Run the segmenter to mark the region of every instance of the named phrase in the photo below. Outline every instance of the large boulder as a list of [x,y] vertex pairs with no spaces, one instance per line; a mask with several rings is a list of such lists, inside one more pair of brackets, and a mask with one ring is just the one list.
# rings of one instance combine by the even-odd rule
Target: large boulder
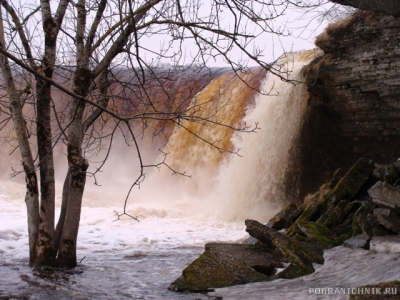
[[313,263],[317,263],[322,264],[324,261],[322,254],[322,248],[312,243],[305,243],[292,238],[288,237],[281,233],[276,231],[273,229],[254,220],[245,220],[246,227],[246,231],[251,235],[256,238],[262,243],[268,247],[275,247],[280,250],[283,255],[289,260],[290,264],[285,270],[275,276],[278,278],[293,278],[305,275],[314,272]]
[[271,276],[275,274],[275,269],[283,267],[282,262],[287,261],[281,253],[276,251],[271,251],[262,246],[258,245],[224,244],[216,243],[211,243],[205,245],[205,251],[187,267],[183,270],[182,275],[169,286],[169,289],[175,291],[181,291],[202,292],[211,290],[215,288],[225,287],[235,285],[269,280]]

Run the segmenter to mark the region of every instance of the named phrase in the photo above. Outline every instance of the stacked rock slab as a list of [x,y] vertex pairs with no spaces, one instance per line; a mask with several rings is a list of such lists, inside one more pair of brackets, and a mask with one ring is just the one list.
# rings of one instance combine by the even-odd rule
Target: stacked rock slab
[[359,157],[368,157],[379,163],[387,164],[398,159],[400,151],[400,42],[399,34],[400,18],[371,12],[357,12],[354,16],[329,25],[316,41],[316,45],[322,49],[324,53],[308,65],[303,71],[306,75],[309,94],[308,111],[299,139],[301,155],[296,158],[297,169],[302,172],[299,187],[304,196],[329,179],[333,171],[340,167],[348,169]]
[[[215,288],[247,283],[273,280],[279,278],[291,279],[314,272],[313,263],[323,264],[324,260],[322,255],[324,250],[343,244],[348,247],[369,249],[369,242],[373,236],[397,236],[400,232],[400,207],[397,201],[400,197],[400,187],[392,185],[394,177],[400,176],[400,169],[396,168],[397,163],[389,165],[374,165],[372,161],[367,159],[360,159],[346,172],[339,170],[335,172],[331,181],[323,185],[314,195],[307,197],[302,205],[288,204],[266,225],[254,220],[245,220],[246,230],[256,241],[253,245],[213,243],[205,245],[205,251],[183,271],[182,276],[170,285],[170,289],[176,291],[208,291]],[[383,170],[399,170],[390,176]]]

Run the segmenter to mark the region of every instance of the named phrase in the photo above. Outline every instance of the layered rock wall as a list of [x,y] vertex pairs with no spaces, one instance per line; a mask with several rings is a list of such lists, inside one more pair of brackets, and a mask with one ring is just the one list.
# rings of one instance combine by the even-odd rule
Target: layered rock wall
[[353,17],[330,25],[316,40],[317,44],[325,53],[304,69],[308,79],[308,89],[310,94],[308,115],[303,127],[300,148],[302,154],[298,164],[303,176],[302,185],[302,193],[312,192],[312,188],[318,186],[328,178],[337,167],[348,168],[358,157],[368,157],[379,163],[387,163],[400,157],[400,18],[369,12],[357,12]]

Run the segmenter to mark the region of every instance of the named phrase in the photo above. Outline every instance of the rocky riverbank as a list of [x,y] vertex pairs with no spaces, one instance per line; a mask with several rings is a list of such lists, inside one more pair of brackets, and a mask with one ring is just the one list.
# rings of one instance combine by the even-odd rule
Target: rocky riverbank
[[314,272],[314,264],[324,264],[323,250],[342,245],[352,248],[375,249],[374,241],[377,237],[389,239],[389,247],[400,249],[400,162],[385,165],[375,164],[369,159],[360,159],[346,172],[340,169],[335,172],[330,182],[323,184],[316,193],[306,197],[303,204],[298,206],[293,203],[287,204],[266,226],[255,220],[246,220],[246,230],[252,237],[242,244],[232,244],[216,243],[206,244],[204,252],[183,271],[182,276],[172,283],[168,289],[176,291],[204,292],[216,288],[261,281],[269,281],[280,278],[291,279]]

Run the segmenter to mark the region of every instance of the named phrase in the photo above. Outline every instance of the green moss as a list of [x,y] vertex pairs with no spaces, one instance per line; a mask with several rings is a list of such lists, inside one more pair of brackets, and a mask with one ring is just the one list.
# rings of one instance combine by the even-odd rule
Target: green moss
[[338,244],[339,245],[343,244],[344,241],[354,236],[352,226],[350,225],[351,226],[341,227],[335,228],[332,233],[333,233]]
[[293,278],[309,274],[314,272],[313,263],[323,264],[324,260],[322,255],[322,251],[319,251],[306,246],[294,240],[290,240],[286,241],[282,240],[275,240],[274,242],[284,255],[291,263],[291,265],[287,271],[286,270],[280,275],[276,275],[280,278]]
[[351,221],[354,217],[354,214],[361,205],[359,201],[353,201],[349,202],[347,199],[339,201],[336,206],[331,206],[325,214],[321,216],[317,223],[322,223],[327,229],[334,230],[338,226],[343,226],[343,223],[350,225]]
[[310,239],[302,234],[295,233],[297,234],[295,234],[291,237],[298,241],[303,242],[310,242]]
[[323,224],[324,226],[328,228],[332,228],[336,227],[335,225],[346,217],[346,213],[345,209],[347,204],[349,202],[345,200],[341,200],[329,213],[329,214]]
[[240,279],[226,271],[221,265],[214,257],[207,252],[201,255],[201,256],[191,263],[188,267],[184,269],[183,276],[186,280],[182,282],[180,289],[182,290],[201,291],[210,289],[210,287],[223,287],[241,283]]
[[352,167],[346,174],[338,183],[332,191],[328,197],[334,197],[337,199],[342,199],[346,198],[351,199],[357,194],[359,190],[362,186],[369,178],[372,174],[374,170],[374,165],[372,161],[367,159],[361,158]]
[[312,222],[306,221],[298,221],[298,223],[299,227],[310,240],[315,243],[321,247],[325,249],[331,248],[337,245],[337,243],[333,236],[332,232],[324,226],[320,224]]
[[[308,221],[314,219],[315,219],[315,214],[317,213],[318,209],[318,203],[321,202],[321,199],[327,199],[327,195],[331,192],[330,184],[325,184],[320,187],[319,191],[314,194],[313,196],[305,200],[307,201],[305,209],[304,209],[302,214],[298,217],[296,221]],[[290,226],[286,232],[287,237],[288,236],[293,236],[297,233],[299,233],[296,222],[294,222],[292,226]]]
[[317,207],[316,204],[312,203],[310,204],[308,204],[306,208],[299,218],[298,219],[298,220],[302,220],[306,221],[310,220],[317,211]]
[[[299,220],[311,221],[318,220],[330,207],[334,207],[342,200],[351,201],[356,195],[367,180],[368,180],[374,171],[373,161],[361,158],[353,166],[328,194],[321,194],[318,198],[318,202],[314,205],[310,204],[299,218]],[[326,220],[321,220],[322,225]]]
[[334,172],[334,173],[331,180],[330,185],[331,188],[335,187],[344,176],[345,176],[346,172],[346,171],[340,168]]

